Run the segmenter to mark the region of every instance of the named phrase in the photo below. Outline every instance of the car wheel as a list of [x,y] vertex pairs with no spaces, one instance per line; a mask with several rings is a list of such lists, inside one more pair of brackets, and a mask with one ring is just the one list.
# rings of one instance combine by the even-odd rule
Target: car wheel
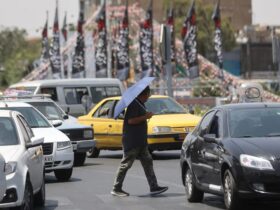
[[56,177],[58,181],[68,181],[71,177],[73,169],[74,168],[69,168],[71,169],[59,169],[54,171],[55,177]]
[[35,201],[35,205],[42,207],[45,205],[45,180],[44,180],[45,178],[43,177],[42,185],[39,192],[35,194],[34,201]]
[[201,202],[203,198],[204,194],[204,192],[200,190],[195,186],[195,182],[194,179],[193,174],[190,168],[187,168],[184,179],[185,179],[185,189],[187,198],[189,202]]
[[12,208],[14,210],[33,210],[33,191],[32,186],[29,179],[27,178],[25,187],[23,200],[22,205],[18,207]]
[[93,147],[93,148],[89,150],[86,154],[87,154],[87,157],[92,158],[97,158],[99,155],[100,151],[101,150],[96,148],[96,147]]
[[224,201],[225,205],[228,210],[238,209],[241,208],[241,201],[239,200],[237,190],[235,181],[230,171],[231,170],[226,170],[224,174],[223,186],[224,190]]
[[80,166],[84,165],[86,157],[86,153],[75,153],[74,156],[74,165],[76,166]]

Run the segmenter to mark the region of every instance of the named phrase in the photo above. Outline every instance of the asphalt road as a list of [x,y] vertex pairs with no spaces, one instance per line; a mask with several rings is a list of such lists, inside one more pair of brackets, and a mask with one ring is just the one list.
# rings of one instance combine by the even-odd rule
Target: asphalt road
[[[46,174],[46,203],[45,208],[36,208],[36,210],[127,210],[203,210],[210,210],[225,209],[222,198],[214,195],[206,194],[202,203],[188,203],[185,196],[185,192],[181,181],[179,159],[180,151],[162,152],[155,152],[154,159],[154,168],[159,184],[168,186],[169,190],[160,195],[152,197],[149,194],[149,188],[140,162],[137,160],[129,171],[125,180],[123,189],[130,193],[129,197],[120,198],[112,196],[110,194],[116,171],[122,156],[121,152],[102,151],[99,158],[87,159],[85,166],[75,168],[73,172],[72,179],[68,182],[57,182],[53,174]],[[273,203],[269,202],[256,204],[253,200],[246,209],[252,209],[257,210],[261,209],[280,210],[280,203]]]

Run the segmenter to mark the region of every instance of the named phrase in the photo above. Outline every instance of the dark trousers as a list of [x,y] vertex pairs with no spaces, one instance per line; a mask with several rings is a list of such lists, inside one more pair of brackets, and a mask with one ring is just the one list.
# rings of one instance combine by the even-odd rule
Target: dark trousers
[[140,161],[144,170],[146,177],[150,187],[150,189],[152,189],[158,186],[156,177],[154,172],[153,165],[153,160],[149,151],[148,152],[148,147],[142,147],[140,148],[136,148],[124,153],[119,167],[117,173],[114,184],[113,189],[118,190],[122,188],[123,182],[125,177],[128,170],[132,165],[135,159],[138,158]]

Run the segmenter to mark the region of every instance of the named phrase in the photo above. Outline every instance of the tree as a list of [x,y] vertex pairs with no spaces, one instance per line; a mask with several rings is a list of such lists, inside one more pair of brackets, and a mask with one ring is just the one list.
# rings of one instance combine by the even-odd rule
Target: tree
[[[198,37],[197,35],[198,52],[204,56],[210,58],[214,51],[213,40],[214,28],[214,24],[212,19],[211,19],[213,11],[214,5],[206,5],[200,0],[196,0],[196,13],[197,25]],[[181,29],[183,25],[183,22],[185,19],[192,0],[172,0],[175,14],[175,25],[176,37],[181,38]],[[223,46],[223,50],[227,51],[231,50],[235,45],[234,31],[230,24],[229,19],[222,16],[222,26]],[[163,7],[168,8],[170,4],[169,0],[164,1],[165,6]]]
[[33,64],[34,60],[38,59],[40,55],[41,45],[40,40],[26,40],[26,32],[17,28],[13,29],[5,28],[0,33],[0,66],[3,68],[4,72],[0,73],[0,79],[1,85],[0,83],[1,88],[5,88],[9,85],[19,81],[23,77],[29,73],[33,68]]

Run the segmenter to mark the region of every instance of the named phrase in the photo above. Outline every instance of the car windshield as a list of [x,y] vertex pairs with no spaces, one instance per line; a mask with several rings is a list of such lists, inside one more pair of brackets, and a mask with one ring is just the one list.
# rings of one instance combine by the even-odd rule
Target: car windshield
[[228,125],[229,123],[230,136],[234,138],[240,138],[263,137],[267,137],[280,136],[280,108],[264,107],[260,108],[241,109],[233,110],[229,111],[229,116]]
[[45,127],[43,128],[50,127],[51,127],[50,123],[42,117],[38,111],[32,107],[1,107],[0,109],[3,110],[14,110],[20,112],[24,117],[28,123],[31,128],[40,128]]
[[169,98],[150,98],[145,104],[146,107],[148,111],[152,112],[156,115],[163,114],[175,114],[186,113],[185,109],[179,104],[173,100]]
[[12,118],[4,117],[0,117],[0,146],[17,145],[19,141],[18,140],[17,132],[15,126],[14,122],[10,119]]
[[51,102],[26,102],[28,103],[35,107],[37,109],[49,120],[63,120],[63,116],[66,115],[57,107],[55,103]]

